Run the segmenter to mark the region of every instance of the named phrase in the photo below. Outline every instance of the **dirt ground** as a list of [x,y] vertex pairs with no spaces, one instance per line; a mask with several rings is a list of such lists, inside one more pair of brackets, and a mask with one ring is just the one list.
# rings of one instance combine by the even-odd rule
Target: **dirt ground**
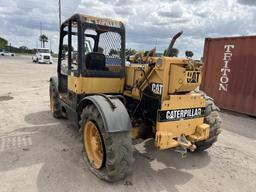
[[96,191],[113,192],[127,191],[165,192],[249,192],[254,192],[256,188],[256,119],[245,116],[226,113],[221,114],[223,121],[222,132],[217,143],[206,152],[194,154],[188,154],[187,158],[181,158],[181,155],[171,150],[158,151],[154,148],[152,139],[136,145],[135,158],[133,169],[133,175],[123,181],[111,184],[99,180],[84,167],[82,156],[82,146],[79,140],[79,133],[70,124],[67,120],[57,120],[53,118],[49,110],[48,81],[50,77],[55,74],[57,64],[33,64],[29,56],[17,56],[15,57],[0,57],[0,192],[37,192],[56,192]]

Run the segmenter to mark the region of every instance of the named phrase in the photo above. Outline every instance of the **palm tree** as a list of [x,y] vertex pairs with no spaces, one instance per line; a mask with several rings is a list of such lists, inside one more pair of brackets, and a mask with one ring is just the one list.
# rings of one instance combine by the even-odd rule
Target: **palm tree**
[[48,37],[46,35],[42,34],[39,38],[39,41],[42,43],[43,47],[44,49],[45,47],[45,43],[48,42]]

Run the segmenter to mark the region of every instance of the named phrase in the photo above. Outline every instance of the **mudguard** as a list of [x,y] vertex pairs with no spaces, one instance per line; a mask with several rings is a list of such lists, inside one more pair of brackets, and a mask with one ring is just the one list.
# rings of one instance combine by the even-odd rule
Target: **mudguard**
[[79,105],[78,110],[80,111],[89,104],[94,104],[97,108],[101,115],[103,119],[105,131],[110,133],[117,132],[130,131],[132,127],[129,115],[123,103],[117,98],[108,97],[108,96],[95,95],[93,96],[89,96],[84,98]]

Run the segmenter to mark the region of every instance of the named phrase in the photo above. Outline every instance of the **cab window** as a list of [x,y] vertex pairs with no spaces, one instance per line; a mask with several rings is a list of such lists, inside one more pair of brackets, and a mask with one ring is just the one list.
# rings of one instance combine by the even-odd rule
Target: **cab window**
[[122,69],[121,46],[121,36],[119,33],[110,31],[104,31],[88,29],[86,30],[85,31],[85,40],[84,44],[85,58],[85,67],[88,74],[95,74],[95,76],[101,76],[114,74],[120,74],[121,69]]

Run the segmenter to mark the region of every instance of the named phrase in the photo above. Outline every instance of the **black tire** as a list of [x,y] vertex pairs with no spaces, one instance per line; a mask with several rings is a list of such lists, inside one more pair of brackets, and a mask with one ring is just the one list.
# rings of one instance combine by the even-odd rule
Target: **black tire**
[[205,115],[204,123],[209,124],[210,126],[210,130],[209,137],[207,140],[196,142],[195,144],[197,147],[195,151],[203,151],[211,147],[217,140],[218,136],[221,132],[220,126],[221,126],[222,121],[219,114],[220,109],[216,106],[213,99],[205,94],[206,93],[199,92],[205,97],[206,101]]
[[104,152],[104,159],[102,168],[96,169],[92,166],[89,160],[85,150],[85,145],[83,151],[83,155],[86,165],[92,173],[101,179],[110,182],[114,182],[126,178],[131,172],[131,166],[133,162],[133,151],[131,137],[130,132],[126,132],[110,133],[106,132],[104,126],[102,118],[97,108],[93,105],[88,105],[82,111],[80,124],[82,133],[84,128],[87,121],[91,121],[96,124],[101,136],[103,144]]
[[53,102],[53,108],[52,112],[53,116],[54,117],[58,119],[63,118],[62,114],[61,107],[59,100],[59,96],[57,88],[54,84],[53,81],[50,81],[50,85],[49,89],[50,95],[50,100],[52,96]]

